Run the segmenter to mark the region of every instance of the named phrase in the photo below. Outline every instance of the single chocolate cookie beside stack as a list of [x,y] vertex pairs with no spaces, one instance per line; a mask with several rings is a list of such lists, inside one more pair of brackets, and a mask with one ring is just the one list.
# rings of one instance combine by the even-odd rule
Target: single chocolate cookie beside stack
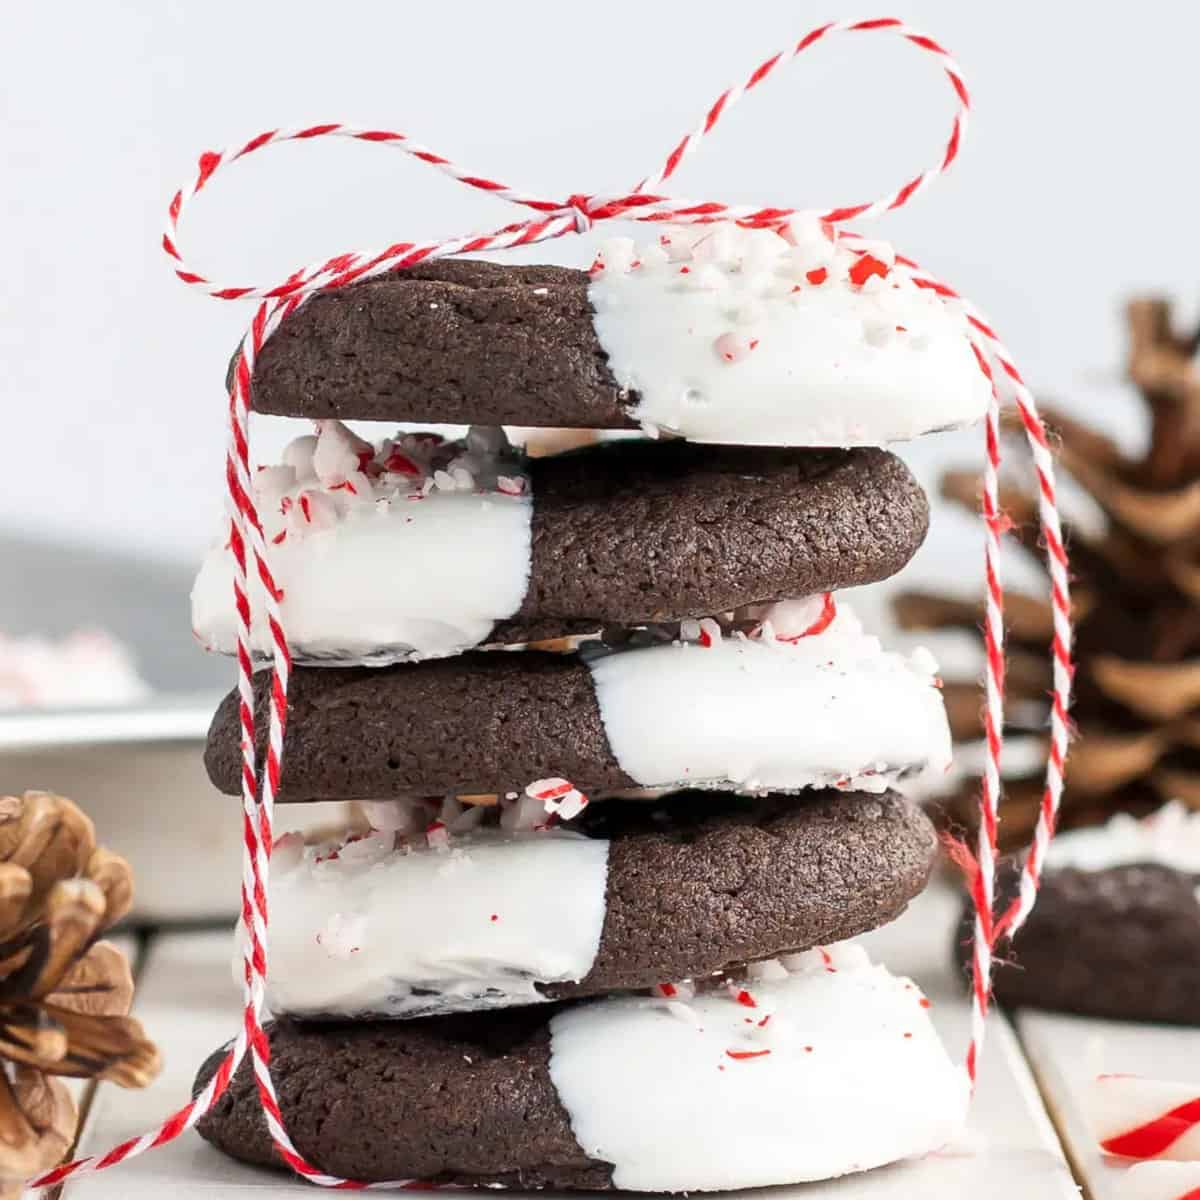
[[[1182,804],[1174,803],[1141,820],[1120,814],[1101,827],[1070,831],[1055,837],[1046,863],[1037,906],[1006,952],[995,976],[995,994],[1001,1003],[1013,1007],[1036,1007],[1108,1019],[1200,1025],[1200,814],[1189,813]],[[970,958],[970,918],[965,916],[955,948],[956,959],[965,972]],[[1017,864],[1009,863],[1001,891],[1014,897],[1019,875]]]

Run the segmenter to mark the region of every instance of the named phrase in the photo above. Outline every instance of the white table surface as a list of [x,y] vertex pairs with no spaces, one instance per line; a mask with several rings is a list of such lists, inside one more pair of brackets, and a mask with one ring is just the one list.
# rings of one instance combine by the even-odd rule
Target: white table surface
[[1132,1169],[1138,1180],[1162,1177],[1162,1189],[1141,1190],[1130,1176],[1131,1166],[1102,1154],[1088,1121],[1090,1091],[1098,1074],[1133,1074],[1158,1080],[1193,1081],[1200,1096],[1200,1030],[1096,1020],[1032,1010],[1018,1014],[1017,1028],[1067,1152],[1081,1179],[1085,1180],[1090,1200],[1128,1200],[1144,1195],[1147,1200],[1173,1200],[1200,1186],[1200,1164],[1140,1166]]
[[[959,1143],[930,1158],[828,1183],[769,1190],[768,1194],[818,1200],[1074,1200],[1081,1195],[1016,1033],[1004,1015],[994,1013],[969,1128]],[[230,938],[227,933],[179,932],[157,936],[142,955],[136,1012],[167,1053],[163,1074],[145,1092],[126,1092],[104,1084],[95,1091],[80,1141],[81,1153],[98,1152],[154,1126],[167,1112],[185,1101],[199,1062],[235,1032],[239,1005],[229,969]],[[245,1194],[256,1200],[277,1200],[315,1193],[297,1179],[235,1164],[190,1133],[174,1143],[110,1171],[69,1182],[61,1191],[65,1200],[203,1200]],[[949,944],[958,901],[943,883],[932,887],[898,922],[865,938],[873,956],[919,981],[933,1002],[932,1015],[953,1053],[960,1055],[966,1042],[968,1011],[949,964]],[[1078,1140],[1069,1142],[1073,1156],[1099,1179],[1104,1166],[1087,1162]],[[1090,1175],[1086,1177],[1093,1196],[1104,1200],[1112,1193],[1095,1191]],[[1068,1112],[1074,1100],[1064,1091]]]

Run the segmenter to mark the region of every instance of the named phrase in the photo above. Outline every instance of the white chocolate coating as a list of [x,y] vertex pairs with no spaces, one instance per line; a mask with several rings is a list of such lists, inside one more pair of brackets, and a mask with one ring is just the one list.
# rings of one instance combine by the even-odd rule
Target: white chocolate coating
[[[297,661],[381,663],[452,655],[485,641],[495,623],[517,612],[529,582],[532,505],[526,481],[507,458],[503,435],[474,430],[462,443],[431,443],[414,434],[372,448],[335,421],[321,422],[318,438],[301,438],[286,450],[283,463],[260,471],[255,477],[256,499],[270,546],[269,561],[281,598],[282,623]],[[206,556],[192,592],[192,623],[197,637],[207,649],[230,654],[236,649],[236,614],[233,597],[234,560],[228,547],[216,546]],[[262,656],[271,650],[263,584],[251,566],[253,652]],[[387,470],[388,462],[413,468],[407,471]]]
[[622,769],[643,787],[720,787],[746,791],[785,791],[830,786],[879,793],[903,776],[943,774],[951,763],[951,739],[931,656],[920,650],[907,657],[883,651],[878,639],[866,635],[846,604],[839,603],[837,617],[825,632],[784,644],[767,631],[761,639],[718,637],[709,645],[675,643],[614,653],[590,663],[608,743]]
[[[590,292],[596,331],[617,384],[640,394],[631,415],[649,429],[667,431],[695,441],[735,444],[814,446],[878,445],[973,423],[985,414],[990,392],[969,346],[963,313],[892,267],[894,253],[881,243],[869,243],[871,253],[889,272],[857,284],[851,275],[860,259],[844,239],[832,244],[815,222],[794,221],[788,236],[724,225],[670,231],[666,245],[635,249],[627,238],[607,242],[595,264]],[[826,273],[820,283],[809,280],[813,271]]]
[[1118,866],[1142,863],[1161,864],[1182,872],[1200,874],[1200,812],[1191,812],[1180,802],[1174,801],[1147,817],[1140,819],[1119,813],[1102,826],[1073,830],[1057,835],[1051,844],[1047,858],[1048,868],[1075,868],[1091,871],[1099,871]]
[[393,848],[393,835],[380,833],[337,847],[290,847],[274,862],[270,884],[271,915],[267,1003],[274,1013],[302,1016],[403,1017],[540,1002],[534,982],[576,981],[586,975],[596,957],[604,918],[609,842],[559,830],[533,833],[478,830],[453,836],[442,848]]
[[788,1184],[836,1177],[935,1151],[960,1133],[968,1107],[966,1073],[951,1062],[933,1029],[918,988],[869,962],[860,947],[845,944],[829,948],[831,971],[818,951],[788,960],[789,974],[773,971],[747,985],[758,1006],[750,1010],[723,991],[702,994],[687,1003],[646,998],[611,998],[565,1010],[552,1019],[550,1073],[580,1146],[590,1157],[613,1163],[613,1185],[629,1191],[706,1191]]

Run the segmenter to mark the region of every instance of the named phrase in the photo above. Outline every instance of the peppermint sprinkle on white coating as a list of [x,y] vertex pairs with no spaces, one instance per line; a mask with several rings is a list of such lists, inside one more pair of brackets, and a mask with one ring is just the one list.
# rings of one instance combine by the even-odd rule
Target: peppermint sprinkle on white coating
[[[990,394],[968,342],[966,318],[960,307],[917,285],[886,243],[841,236],[815,219],[794,217],[781,232],[722,224],[670,230],[657,244],[636,249],[628,238],[609,240],[600,250],[589,290],[599,339],[618,384],[639,397],[631,414],[645,426],[665,429],[697,441],[822,446],[877,445],[942,428],[969,425],[984,415]],[[668,269],[645,269],[666,255]],[[684,399],[703,395],[702,406]]]

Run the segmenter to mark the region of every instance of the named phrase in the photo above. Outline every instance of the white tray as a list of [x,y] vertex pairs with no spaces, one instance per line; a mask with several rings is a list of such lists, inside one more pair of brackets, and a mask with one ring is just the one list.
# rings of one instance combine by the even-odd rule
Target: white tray
[[[156,691],[149,702],[130,707],[0,713],[0,795],[32,789],[53,790],[74,799],[95,822],[100,840],[132,861],[137,889],[134,919],[149,922],[231,920],[238,907],[241,835],[239,800],[219,795],[207,780],[202,761],[205,736],[218,700],[234,684],[233,660],[205,655],[193,642],[188,622],[190,570],[84,549],[0,538],[0,559],[6,586],[0,589],[0,630],[12,635],[39,634],[56,637],[87,626],[105,629],[130,647],[145,678]],[[299,823],[325,822],[343,806],[281,805],[278,820],[281,832]]]

